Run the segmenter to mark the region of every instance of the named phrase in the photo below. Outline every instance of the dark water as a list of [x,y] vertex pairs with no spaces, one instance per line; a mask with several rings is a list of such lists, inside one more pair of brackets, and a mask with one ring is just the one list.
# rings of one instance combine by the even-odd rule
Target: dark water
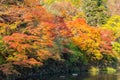
[[29,77],[25,79],[20,79],[23,80],[120,80],[120,72],[119,72],[112,74],[108,74],[103,72],[96,75],[90,75],[89,73],[83,72],[82,73],[78,73],[78,76],[75,72],[76,75],[70,74],[59,74],[49,75],[39,76]]

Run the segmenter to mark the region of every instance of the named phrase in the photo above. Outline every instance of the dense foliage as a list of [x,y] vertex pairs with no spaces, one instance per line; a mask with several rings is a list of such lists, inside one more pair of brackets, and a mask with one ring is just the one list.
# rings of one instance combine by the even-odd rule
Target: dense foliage
[[83,11],[84,11],[87,23],[91,25],[92,26],[98,26],[102,24],[105,24],[109,16],[107,12],[108,9],[107,8],[106,4],[107,0],[83,0]]
[[[77,68],[81,69],[82,66],[88,70],[89,68],[94,66],[99,68],[112,67],[116,67],[118,60],[119,62],[120,56],[120,16],[113,16],[108,19],[107,8],[105,7],[106,5],[106,1],[104,0],[84,0],[82,3],[82,0],[63,0],[65,1],[59,0],[46,0],[40,0],[42,1],[36,0],[20,0],[22,1],[17,0],[17,1],[13,0],[9,1],[3,0],[4,1],[0,1],[2,6],[2,8],[0,8],[0,65],[0,70],[3,74],[7,75],[15,73],[16,74],[20,74],[20,69],[28,68],[32,69],[37,68],[35,69],[40,69],[47,65],[47,67],[53,66],[52,67],[52,68],[56,67],[65,68],[66,70],[66,67],[72,69],[73,64]],[[97,26],[98,27],[93,27],[93,26]]]

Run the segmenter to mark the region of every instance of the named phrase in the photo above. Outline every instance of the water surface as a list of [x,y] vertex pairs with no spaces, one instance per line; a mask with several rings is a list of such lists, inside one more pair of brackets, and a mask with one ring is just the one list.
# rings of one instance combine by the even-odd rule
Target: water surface
[[119,72],[112,74],[108,74],[104,72],[100,73],[96,75],[92,74],[92,76],[90,73],[82,72],[83,73],[79,73],[75,74],[77,73],[65,74],[57,74],[49,75],[39,76],[29,77],[26,79],[24,80],[120,80],[120,72]]

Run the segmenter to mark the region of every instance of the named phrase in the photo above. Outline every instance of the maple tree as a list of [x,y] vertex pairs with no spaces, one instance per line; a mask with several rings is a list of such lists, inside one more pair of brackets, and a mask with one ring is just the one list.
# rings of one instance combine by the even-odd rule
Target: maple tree
[[[23,62],[27,64],[33,65],[34,64],[40,64],[41,66],[42,61],[50,57],[51,55],[51,54],[47,48],[48,46],[48,48],[53,46],[54,32],[55,25],[54,24],[54,17],[50,14],[45,11],[45,9],[40,6],[28,7],[22,7],[14,6],[14,5],[10,7],[8,11],[7,11],[5,16],[8,16],[8,18],[5,18],[4,15],[1,15],[1,16],[4,21],[5,22],[1,22],[0,25],[1,29],[0,32],[3,37],[3,41],[5,46],[6,44],[7,52],[6,61],[9,62],[13,62],[14,64],[18,64],[18,63],[22,65],[22,61]],[[18,12],[14,12],[15,8],[17,11]],[[10,18],[12,22],[9,22],[9,20]],[[21,60],[21,64],[20,62]]]
[[94,55],[93,58],[94,60],[94,58],[97,59],[101,59],[102,57],[102,56],[99,50],[100,37],[99,30],[97,28],[91,27],[87,25],[84,19],[77,19],[73,21],[67,23],[69,28],[71,29],[73,36],[71,39],[73,42],[75,44],[81,49],[86,52],[87,52],[87,54],[89,57],[92,53]]
[[[86,62],[88,64],[94,65],[94,62],[97,66],[101,66],[102,65],[97,65],[98,63],[102,61],[105,66],[109,64],[109,65],[114,63],[114,61],[117,57],[116,58],[117,54],[113,51],[112,41],[113,42],[115,38],[114,35],[113,31],[105,29],[101,29],[100,27],[94,27],[90,26],[86,23],[84,19],[78,18],[78,19],[71,21],[69,21],[66,23],[68,27],[71,31],[72,35],[70,39],[73,43],[74,44],[80,49],[75,51],[79,51],[74,53],[74,50],[70,48],[67,48],[73,51],[73,55],[76,55],[77,53],[77,57],[81,58],[77,60],[81,60],[82,62]],[[80,54],[81,56],[79,56]],[[79,55],[78,54],[79,52]],[[81,54],[82,52],[82,55]]]
[[[16,62],[22,65],[23,64],[18,61],[24,62],[25,61],[26,63],[27,64],[27,61],[28,61],[32,59],[34,63],[34,60],[38,65],[38,63],[40,64],[45,60],[48,58],[52,57],[52,51],[49,49],[53,48],[54,45],[57,40],[64,38],[65,39],[70,36],[70,32],[68,28],[67,28],[63,18],[61,17],[56,17],[46,12],[46,10],[41,6],[27,7],[23,7],[11,6],[6,15],[9,16],[8,19],[12,17],[10,16],[14,16],[11,20],[16,19],[16,21],[10,22],[5,23],[1,22],[1,34],[3,35],[3,39],[4,43],[6,46],[8,50],[7,51],[8,57],[7,55],[6,61],[10,62],[14,62],[16,65]],[[14,12],[13,9],[15,10],[16,8],[17,12]],[[63,39],[62,43],[64,41]],[[7,30],[6,28],[7,25]],[[11,14],[13,15],[10,15]],[[5,33],[6,32],[8,33]],[[25,58],[22,58],[23,57]],[[32,63],[31,64],[32,66]]]

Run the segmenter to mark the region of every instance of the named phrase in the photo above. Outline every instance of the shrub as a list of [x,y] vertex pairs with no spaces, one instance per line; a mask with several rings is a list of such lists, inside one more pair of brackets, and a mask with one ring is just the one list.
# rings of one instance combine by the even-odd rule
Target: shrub
[[83,52],[85,51],[83,51],[77,46],[72,42],[69,42],[66,46],[65,44],[65,48],[63,50],[64,54],[63,55],[67,53],[68,53],[68,60],[65,60],[70,64],[74,64],[78,63],[86,65],[88,64],[88,59],[85,53]]

